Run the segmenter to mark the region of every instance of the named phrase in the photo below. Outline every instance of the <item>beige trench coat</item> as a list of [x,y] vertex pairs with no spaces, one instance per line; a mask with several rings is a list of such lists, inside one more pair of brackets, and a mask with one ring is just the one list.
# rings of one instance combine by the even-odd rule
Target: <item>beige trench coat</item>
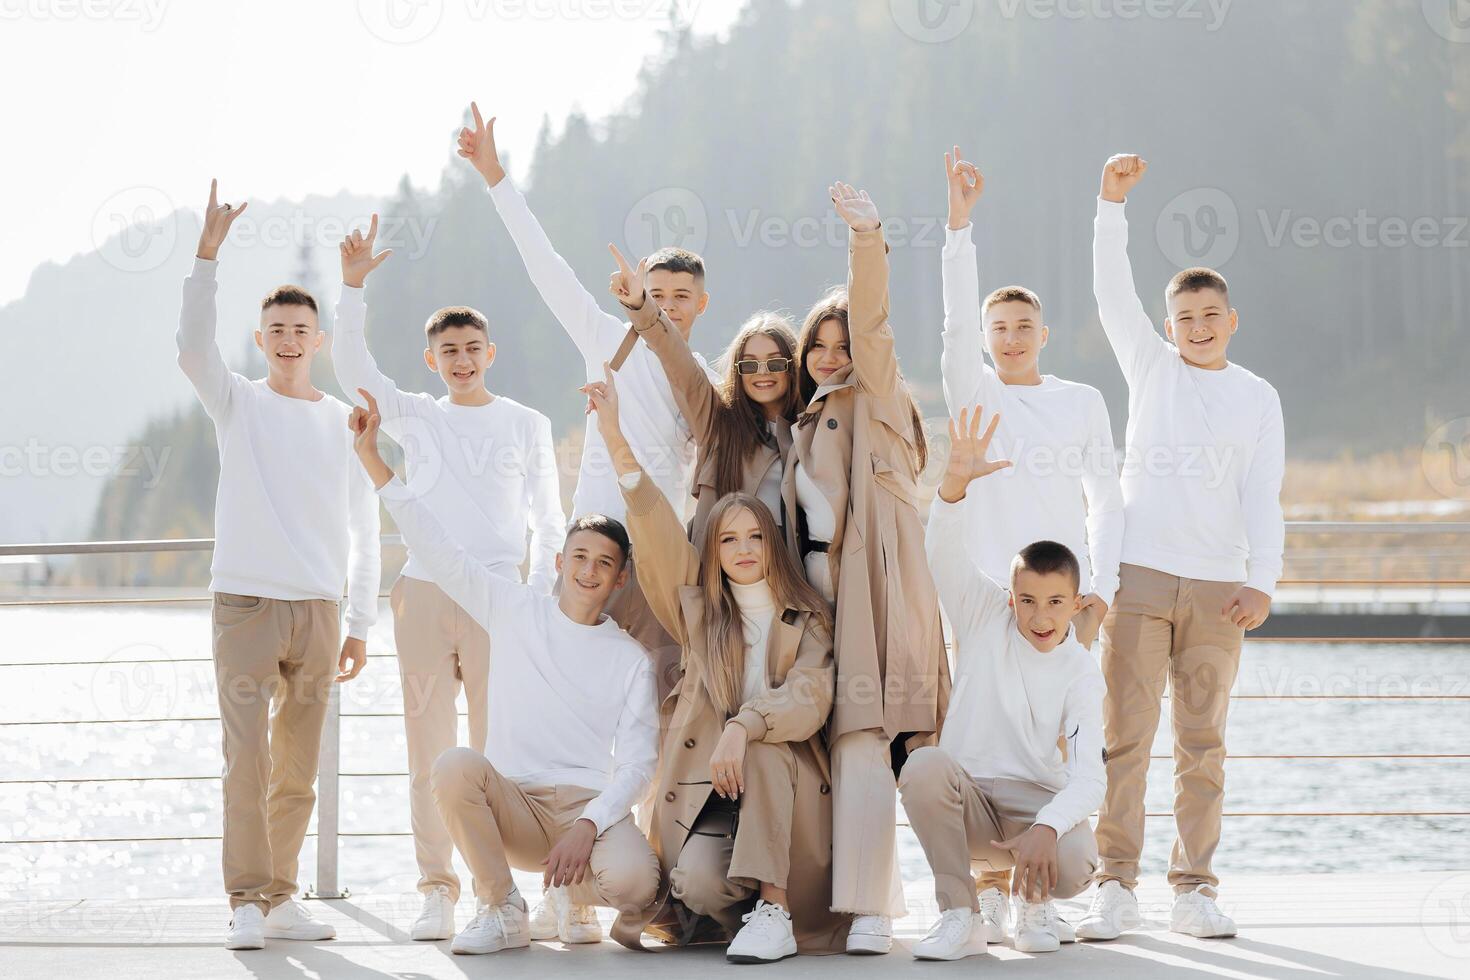
[[[795,472],[798,460],[825,496],[838,520],[829,555],[836,605],[836,698],[829,726],[829,744],[848,732],[882,728],[891,742],[903,735],[907,751],[936,741],[949,697],[950,677],[943,643],[938,598],[925,555],[924,532],[919,516],[917,457],[907,393],[900,374],[888,314],[888,261],[881,229],[849,233],[849,321],[851,364],[835,373],[816,391],[793,432],[793,445],[783,473],[783,498],[788,514],[796,514]],[[795,521],[788,521],[788,545],[797,548]]]
[[[831,638],[810,609],[788,609],[774,622],[767,649],[769,693],[744,705],[736,717],[756,741],[793,743],[797,775],[787,891],[798,948],[803,954],[844,951],[849,917],[831,914],[831,776],[822,730],[831,706],[833,667]],[[662,743],[649,839],[660,861],[661,885],[652,904],[638,913],[619,915],[612,937],[629,948],[643,948],[639,936],[645,931],[670,943],[730,939],[713,919],[693,916],[681,904],[669,901],[669,877],[694,823],[712,792],[709,759],[729,719],[718,710],[696,672],[685,672],[664,703],[672,712]],[[676,515],[652,481],[644,477],[633,491],[624,490],[635,555],[648,602],[665,627],[685,647],[684,662],[703,653],[703,605],[698,580],[698,554],[686,540]]]

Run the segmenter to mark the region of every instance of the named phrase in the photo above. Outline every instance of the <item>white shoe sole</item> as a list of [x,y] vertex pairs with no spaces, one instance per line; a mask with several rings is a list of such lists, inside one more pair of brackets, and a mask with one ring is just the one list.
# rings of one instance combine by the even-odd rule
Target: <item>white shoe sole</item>
[[557,940],[559,936],[557,925],[554,920],[548,924],[539,924],[533,920],[529,928],[530,939],[534,941],[550,941]]
[[1076,939],[1086,941],[1108,941],[1118,938],[1122,932],[1141,927],[1142,922],[1141,915],[1134,908],[1117,917],[1116,923],[1090,919],[1084,919],[1075,926]]
[[267,927],[264,933],[265,938],[270,939],[310,942],[328,941],[335,939],[335,929],[314,929],[310,931],[302,931],[283,929],[274,929]]
[[882,955],[890,952],[892,948],[892,937],[866,934],[856,935],[849,934],[846,944],[846,953],[853,955]]
[[1170,931],[1177,934],[1181,934],[1202,939],[1215,939],[1234,938],[1237,934],[1237,929],[1233,927],[1220,931],[1210,931],[1196,930],[1186,925],[1175,924],[1171,922]]
[[559,938],[566,945],[595,944],[601,943],[604,938],[600,927],[596,929],[588,929],[583,932],[570,931],[565,935],[558,934],[552,938]]
[[742,953],[733,953],[727,952],[726,958],[728,962],[735,964],[756,964],[777,962],[797,955],[798,950],[793,938],[789,944],[783,946],[777,953],[770,955],[762,955]]
[[988,956],[987,943],[977,942],[951,954],[943,954],[923,952],[916,948],[913,953],[914,959],[928,961],[954,961],[974,956]]
[[231,950],[254,950],[263,949],[265,945],[263,939],[259,940],[249,939],[226,940],[225,948]]
[[986,944],[1001,944],[1005,942],[1008,930],[1002,929],[994,929],[986,927],[984,931]]
[[1013,947],[1018,951],[1028,953],[1039,953],[1054,952],[1060,949],[1060,941],[1057,937],[1053,936],[1038,940],[1024,941],[1018,938]]
[[481,947],[476,945],[456,942],[451,945],[451,952],[460,955],[483,955],[507,950],[528,948],[529,941],[517,944],[494,945]]
[[410,933],[411,940],[423,942],[440,941],[452,938],[455,932],[452,922],[446,929],[434,930],[427,927],[414,926]]

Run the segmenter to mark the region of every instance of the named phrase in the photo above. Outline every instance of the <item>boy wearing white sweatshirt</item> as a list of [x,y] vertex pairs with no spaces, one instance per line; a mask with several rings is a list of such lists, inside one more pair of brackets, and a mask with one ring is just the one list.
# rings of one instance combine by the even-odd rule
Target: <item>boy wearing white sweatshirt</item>
[[[323,340],[314,299],[296,286],[280,286],[264,299],[255,340],[267,363],[267,378],[252,381],[228,369],[215,340],[216,257],[231,225],[247,205],[219,204],[213,181],[194,268],[184,282],[177,360],[215,425],[220,459],[211,583],[214,660],[222,725],[224,817],[221,864],[233,914],[226,945],[233,949],[261,949],[266,938],[324,940],[335,933],[293,900],[300,851],[315,800],[320,738],[332,682],[353,679],[366,663],[365,637],[376,616],[380,568],[378,506],[370,485],[352,459],[351,437],[344,435],[349,406],[313,387],[309,369]],[[347,639],[340,640],[339,612],[344,582],[347,588]]]
[[[982,570],[970,546],[974,532],[967,522],[1007,520],[1005,512],[981,513],[965,499],[990,475],[1013,464],[985,459],[998,418],[980,433],[981,406],[950,422],[951,455],[925,530],[930,567],[956,639],[953,694],[938,746],[921,748],[909,757],[899,778],[904,809],[931,865],[941,918],[913,951],[918,959],[950,960],[985,953],[988,936],[972,876],[972,863],[993,871],[1015,869],[1012,890],[1019,904],[1014,948],[1028,952],[1053,951],[1073,937],[1071,928],[1059,918],[1050,899],[1072,897],[1086,888],[1097,866],[1097,848],[1088,819],[1105,792],[1102,747],[1103,679],[1092,655],[1076,640],[1073,619],[1081,606],[1079,562],[1066,546],[1052,541],[1030,542],[1015,555],[1004,587]],[[1057,733],[1066,737],[1065,758]]]
[[[535,288],[581,352],[587,382],[602,381],[604,363],[611,362],[624,398],[623,429],[636,459],[682,518],[687,513],[697,448],[659,359],[621,317],[606,313],[555,249],[498,160],[491,117],[487,124],[472,102],[475,129],[461,128],[458,154],[471,162],[486,182],[492,200],[523,261]],[[708,303],[702,259],[682,249],[662,249],[648,258],[647,292],[687,339]],[[594,419],[589,416],[572,509],[573,518],[595,513],[619,519],[627,512],[614,468]],[[638,587],[635,567],[628,584],[615,599],[608,613],[646,648],[655,660],[661,698],[677,679],[681,649],[660,626]],[[723,380],[695,355],[716,386]]]
[[[1064,544],[1078,559],[1084,596],[1074,624],[1079,641],[1090,650],[1117,589],[1124,514],[1108,409],[1099,390],[1040,372],[1039,358],[1049,338],[1038,295],[1023,286],[1002,287],[981,298],[970,214],[984,190],[984,175],[955,148],[945,156],[949,215],[942,264],[944,307],[942,378],[947,407],[952,415],[969,405],[982,404],[997,412],[1001,420],[995,435],[994,452],[1014,460],[1014,466],[970,487],[964,504],[978,519],[969,522],[967,544],[979,568],[995,581],[1008,582],[1013,556],[1033,541],[1050,540]],[[991,872],[979,878],[980,906],[991,942],[1003,942],[1008,930],[1008,872]]]
[[[354,230],[340,246],[344,288],[337,310],[333,363],[344,392],[368,391],[380,406],[384,429],[412,457],[409,485],[476,562],[495,575],[518,582],[530,535],[529,585],[547,595],[555,581],[555,557],[565,532],[550,421],[540,413],[487,389],[487,373],[496,355],[485,316],[466,306],[437,310],[426,323],[425,363],[446,383],[445,396],[405,392],[380,371],[365,342],[364,279],[392,253],[373,254],[379,219],[374,213],[367,234]],[[430,776],[434,761],[458,741],[457,696],[462,683],[468,704],[469,746],[481,750],[485,743],[490,636],[435,583],[412,549],[390,596],[402,688],[410,781],[411,824],[424,904],[409,933],[414,940],[440,940],[452,937],[460,883],[452,865],[453,845],[431,797]]]
[[1147,163],[1133,154],[1111,157],[1103,171],[1094,235],[1094,285],[1100,319],[1130,388],[1123,485],[1126,515],[1118,598],[1104,625],[1102,667],[1109,688],[1105,711],[1108,789],[1096,832],[1103,862],[1093,906],[1076,931],[1084,939],[1111,939],[1140,922],[1134,889],[1143,842],[1145,781],[1166,678],[1169,682],[1174,733],[1176,837],[1168,877],[1176,892],[1170,921],[1172,930],[1201,938],[1233,936],[1236,924],[1218,908],[1211,861],[1219,840],[1223,798],[1226,720],[1244,632],[1265,622],[1282,565],[1284,524],[1279,496],[1284,470],[1284,429],[1279,397],[1272,385],[1227,359],[1227,347],[1239,323],[1224,278],[1211,269],[1195,268],[1178,273],[1166,288],[1165,338],[1160,338],[1136,293],[1127,251],[1126,196],[1147,171]]
[[428,505],[393,475],[378,453],[376,439],[381,417],[373,395],[361,392],[368,409],[355,408],[351,420],[359,459],[426,573],[464,612],[495,637],[496,657],[488,693],[489,730],[483,753],[466,747],[450,748],[434,763],[430,785],[441,816],[473,875],[477,904],[476,918],[453,938],[454,953],[487,953],[527,946],[536,935],[509,869],[543,870],[543,884],[555,897],[558,929],[565,935],[597,904],[632,913],[651,902],[659,884],[659,862],[630,812],[646,793],[658,764],[658,720],[652,667],[643,648],[603,612],[612,594],[626,580],[630,556],[627,532],[619,522],[598,514],[574,520],[555,563],[564,585],[556,597],[493,573],[451,539]]

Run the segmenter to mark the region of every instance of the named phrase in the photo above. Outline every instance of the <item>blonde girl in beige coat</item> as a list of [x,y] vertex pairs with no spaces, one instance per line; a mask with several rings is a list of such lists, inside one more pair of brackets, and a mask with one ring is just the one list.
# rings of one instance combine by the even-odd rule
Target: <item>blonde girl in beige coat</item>
[[842,950],[848,922],[830,911],[831,798],[829,765],[821,733],[830,711],[834,679],[830,611],[785,550],[769,509],[751,494],[728,494],[711,509],[705,547],[695,550],[669,504],[636,463],[618,426],[616,390],[610,370],[605,382],[586,387],[624,491],[634,557],[652,610],[684,648],[669,723],[662,745],[650,834],[662,871],[661,888],[649,908],[620,916],[613,938],[638,948],[643,930],[674,943],[731,937],[726,957],[735,962],[771,962],[800,952],[827,953]]

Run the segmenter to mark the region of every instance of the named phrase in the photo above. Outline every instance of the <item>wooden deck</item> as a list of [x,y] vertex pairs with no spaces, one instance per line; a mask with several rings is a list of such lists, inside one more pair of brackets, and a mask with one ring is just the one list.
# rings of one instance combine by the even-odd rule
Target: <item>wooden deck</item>
[[[1240,877],[1226,882],[1220,904],[1239,921],[1241,935],[1233,940],[1199,941],[1168,932],[1168,892],[1163,882],[1146,882],[1139,892],[1146,927],[1112,943],[1080,944],[1038,957],[995,946],[990,957],[946,965],[913,961],[906,948],[927,929],[936,914],[927,881],[909,884],[911,915],[898,922],[899,948],[886,957],[800,957],[768,968],[784,976],[859,978],[939,974],[1030,977],[1214,977],[1319,980],[1341,977],[1385,978],[1470,977],[1470,872]],[[336,924],[338,939],[321,943],[270,942],[264,951],[229,952],[220,945],[228,913],[223,900],[21,902],[0,898],[0,976],[8,980],[92,978],[164,980],[224,977],[289,978],[374,977],[378,978],[569,977],[658,979],[731,970],[719,949],[669,950],[640,956],[606,941],[591,948],[534,943],[531,949],[477,957],[453,956],[446,943],[412,943],[403,932],[419,907],[417,895],[373,894],[311,904],[315,913]],[[1076,920],[1084,903],[1063,903],[1063,915]],[[471,911],[467,898],[460,907],[461,922]]]

